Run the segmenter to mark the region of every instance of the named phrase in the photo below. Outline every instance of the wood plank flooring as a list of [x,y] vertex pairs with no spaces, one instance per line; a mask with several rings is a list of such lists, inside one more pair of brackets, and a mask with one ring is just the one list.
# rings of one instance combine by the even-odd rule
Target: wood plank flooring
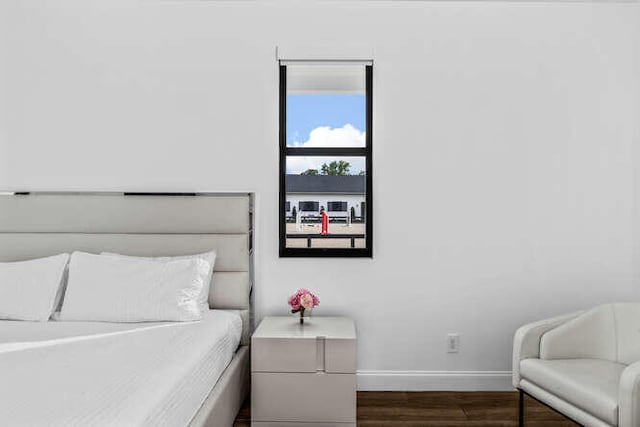
[[[358,392],[357,425],[364,427],[426,426],[443,427],[517,427],[517,414],[518,396],[517,392]],[[577,425],[527,396],[525,401],[526,427],[573,427]],[[237,418],[234,427],[250,427],[250,405],[247,400]]]

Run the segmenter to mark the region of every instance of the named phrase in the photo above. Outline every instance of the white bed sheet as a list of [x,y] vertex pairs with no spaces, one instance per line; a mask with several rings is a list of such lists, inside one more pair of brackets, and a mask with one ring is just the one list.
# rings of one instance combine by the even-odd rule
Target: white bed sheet
[[238,313],[230,310],[209,310],[202,321],[123,324],[96,322],[22,322],[0,321],[0,424],[16,426],[87,426],[117,425],[122,426],[170,426],[187,425],[195,414],[231,360],[238,346],[242,332],[242,322]]

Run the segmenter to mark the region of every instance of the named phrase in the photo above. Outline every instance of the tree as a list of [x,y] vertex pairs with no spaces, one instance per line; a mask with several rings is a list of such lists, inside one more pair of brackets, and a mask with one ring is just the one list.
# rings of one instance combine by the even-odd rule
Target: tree
[[325,162],[321,167],[321,171],[323,175],[349,175],[350,163],[346,161],[341,160],[337,161],[333,161],[327,165]]
[[316,176],[319,174],[317,169],[307,169],[307,170],[301,173],[301,175],[307,175]]

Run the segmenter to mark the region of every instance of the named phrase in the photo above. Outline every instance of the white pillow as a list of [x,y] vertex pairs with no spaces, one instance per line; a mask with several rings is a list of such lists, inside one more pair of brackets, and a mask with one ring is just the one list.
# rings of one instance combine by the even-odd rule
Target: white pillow
[[49,257],[17,262],[6,262],[0,263],[0,319],[43,321],[47,321],[54,310],[54,302],[63,277],[63,273],[69,258],[69,254],[61,254]]
[[199,304],[203,313],[207,312],[209,309],[209,304],[208,300],[212,281],[212,276],[216,258],[216,251],[211,251],[205,253],[190,255],[166,257],[139,257],[106,252],[101,253],[102,255],[119,256],[117,257],[166,262],[173,260],[196,259],[201,259],[208,263],[209,266],[206,277],[204,277],[204,284],[203,289],[199,297]]
[[171,260],[165,262],[74,252],[70,258],[68,283],[59,320],[75,320],[125,322],[164,321],[193,321],[202,319],[202,313],[198,304],[198,299],[204,285],[203,277],[206,277],[207,263],[200,259]]

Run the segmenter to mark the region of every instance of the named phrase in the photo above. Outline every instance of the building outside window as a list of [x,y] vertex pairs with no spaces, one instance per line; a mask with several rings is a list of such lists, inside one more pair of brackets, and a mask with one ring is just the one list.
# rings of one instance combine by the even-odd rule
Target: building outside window
[[372,176],[372,67],[371,63],[355,62],[325,62],[287,61],[280,64],[280,256],[351,256],[370,257],[372,253],[371,190]]

